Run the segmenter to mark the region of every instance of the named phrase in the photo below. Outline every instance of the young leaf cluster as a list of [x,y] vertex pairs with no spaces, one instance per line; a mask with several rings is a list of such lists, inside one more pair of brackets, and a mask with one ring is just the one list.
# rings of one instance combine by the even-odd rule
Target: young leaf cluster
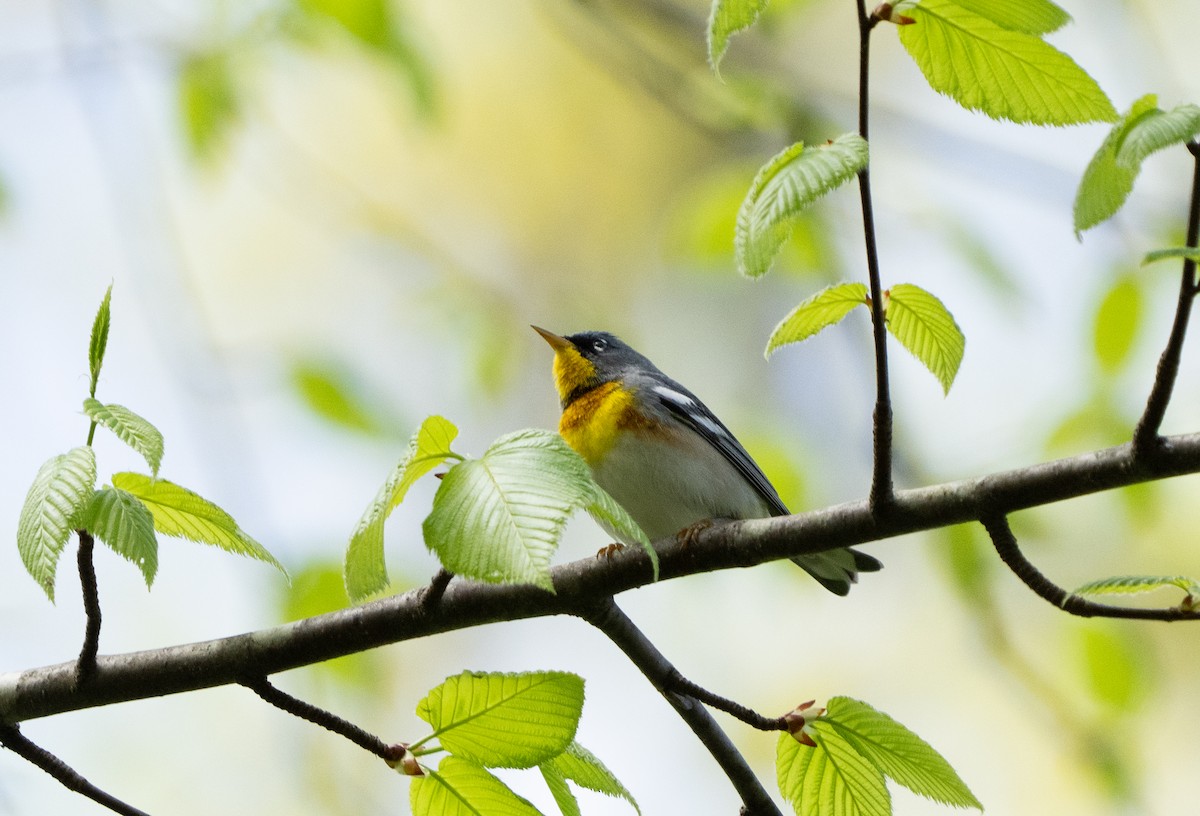
[[596,484],[586,463],[557,433],[534,429],[513,432],[497,439],[479,459],[470,459],[450,450],[458,429],[443,417],[431,416],[421,424],[403,457],[362,516],[350,540],[346,553],[345,578],[348,595],[357,601],[386,588],[388,582],[383,549],[383,524],[417,479],[452,458],[456,463],[445,472],[423,527],[424,542],[450,572],[481,581],[497,583],[530,583],[553,592],[549,575],[550,561],[568,518],[581,508],[624,541],[641,545],[649,555],[657,575],[657,556],[645,535],[628,514],[610,495]]
[[417,713],[434,731],[408,748],[416,758],[446,752],[435,769],[421,762],[409,792],[413,816],[456,816],[470,814],[537,816],[542,812],[489,771],[496,768],[539,769],[563,816],[581,816],[580,806],[569,783],[610,796],[624,798],[640,813],[631,794],[601,761],[574,740],[584,701],[584,680],[576,675],[562,672],[533,672],[516,674],[464,672],[446,679],[418,704]]
[[[1077,236],[1114,216],[1123,205],[1131,191],[1145,159],[1155,152],[1192,141],[1200,132],[1200,106],[1182,105],[1167,111],[1158,108],[1157,95],[1147,94],[1133,103],[1128,111],[1116,122],[1087,166],[1077,191],[1074,206],[1074,225]],[[1180,250],[1156,252],[1147,257],[1147,262],[1167,257],[1179,257]]]
[[[258,543],[248,536],[225,511],[194,493],[157,476],[164,450],[162,434],[147,420],[122,405],[101,403],[95,396],[105,354],[111,319],[111,285],[93,322],[88,351],[90,376],[89,395],[83,402],[84,413],[91,421],[87,444],[50,458],[39,470],[29,490],[19,517],[17,540],[18,549],[26,569],[53,602],[58,561],[72,530],[85,530],[140,569],[148,586],[152,585],[158,566],[157,534],[182,537],[262,560],[283,571],[283,566]],[[152,474],[115,473],[112,486],[96,488],[97,466],[92,441],[96,427],[104,427],[145,459]]]
[[826,714],[805,725],[801,733],[809,739],[804,741],[783,732],[777,741],[776,766],[779,788],[799,816],[891,816],[891,799],[885,780],[889,778],[921,796],[949,806],[983,809],[979,802],[945,759],[923,740],[889,716],[860,701],[837,696],[829,701]]
[[823,195],[850,180],[868,164],[869,151],[866,141],[857,134],[846,133],[824,145],[807,149],[803,143],[797,143],[781,151],[760,168],[737,214],[735,237],[735,255],[739,271],[748,277],[757,278],[768,272],[777,253],[789,236],[797,216]]
[[[759,170],[738,213],[735,236],[735,255],[740,272],[754,278],[766,274],[801,211],[826,193],[855,177],[868,164],[868,147],[865,140],[853,133],[845,134],[823,146],[808,150],[799,142],[776,155]],[[960,366],[965,346],[965,336],[939,298],[912,284],[897,284],[887,294],[887,326],[894,336],[934,374],[947,393]],[[856,305],[870,305],[865,285],[852,283],[830,287],[802,302],[778,325],[767,342],[766,353],[768,357],[782,345],[801,341],[842,320]]]
[[[887,329],[937,378],[947,394],[956,376],[965,351],[965,337],[951,314],[940,300],[925,290],[913,284],[897,284],[885,293],[885,317]],[[767,342],[766,353],[768,357],[781,346],[805,340],[843,319],[857,306],[870,307],[866,285],[859,283],[849,283],[828,287],[802,302],[777,325]]]

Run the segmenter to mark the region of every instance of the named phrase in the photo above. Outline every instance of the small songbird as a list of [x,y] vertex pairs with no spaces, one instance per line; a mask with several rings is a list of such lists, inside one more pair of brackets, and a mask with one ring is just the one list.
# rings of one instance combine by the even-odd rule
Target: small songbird
[[[694,394],[659,370],[652,362],[609,332],[588,331],[564,337],[533,326],[555,351],[553,373],[561,406],[560,433],[591,467],[595,480],[622,505],[652,541],[670,536],[705,520],[762,518],[790,514],[780,497],[756,463],[729,430]],[[878,571],[882,563],[869,555],[847,548],[792,559],[827,589],[839,595],[846,595],[860,572]]]

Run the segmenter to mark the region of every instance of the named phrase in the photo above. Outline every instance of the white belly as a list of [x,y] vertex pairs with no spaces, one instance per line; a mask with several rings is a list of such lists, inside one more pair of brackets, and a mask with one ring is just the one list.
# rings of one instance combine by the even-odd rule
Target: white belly
[[769,515],[768,505],[720,452],[705,444],[699,456],[682,457],[678,448],[660,438],[629,434],[592,470],[597,483],[613,496],[638,523],[651,540],[667,537],[696,522],[712,518],[755,518]]

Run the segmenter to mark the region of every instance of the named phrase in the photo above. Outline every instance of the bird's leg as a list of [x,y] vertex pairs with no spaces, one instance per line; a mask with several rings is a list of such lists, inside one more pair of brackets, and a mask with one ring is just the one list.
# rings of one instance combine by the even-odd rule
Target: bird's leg
[[695,522],[683,528],[676,533],[675,537],[681,548],[686,549],[695,541],[697,536],[703,531],[713,526],[715,522],[714,519],[706,518]]
[[624,550],[626,545],[620,542],[614,542],[599,549],[596,554],[596,559],[603,558],[610,560],[616,554]]

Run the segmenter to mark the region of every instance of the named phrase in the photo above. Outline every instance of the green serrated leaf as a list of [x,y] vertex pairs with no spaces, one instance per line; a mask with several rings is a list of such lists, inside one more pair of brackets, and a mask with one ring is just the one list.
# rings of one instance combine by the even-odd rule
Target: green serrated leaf
[[1105,295],[1097,311],[1093,331],[1093,345],[1100,368],[1109,375],[1114,374],[1125,364],[1133,347],[1142,320],[1144,309],[1141,289],[1136,278],[1128,275],[1119,278]]
[[980,16],[985,17],[1003,28],[1040,36],[1057,30],[1071,21],[1070,14],[1049,0],[953,0],[954,3]]
[[215,546],[225,551],[263,561],[277,568],[286,576],[286,569],[263,546],[244,532],[227,512],[192,491],[164,479],[156,479],[143,474],[123,472],[112,475],[113,486],[137,496],[153,515],[155,530],[165,535],[180,537],[194,542]]
[[194,156],[201,160],[210,160],[216,157],[225,144],[229,133],[240,113],[240,100],[229,52],[220,50],[210,52],[189,54],[180,65],[177,90],[184,134]]
[[386,588],[388,581],[384,552],[384,523],[393,510],[402,502],[408,490],[418,479],[450,458],[461,458],[450,449],[458,433],[457,427],[444,417],[434,415],[426,418],[411,439],[406,454],[394,469],[362,516],[351,537],[346,554],[344,574],[347,592],[352,601],[359,601]]
[[81,525],[117,553],[137,566],[142,572],[148,588],[152,585],[158,567],[158,549],[153,517],[150,511],[138,498],[127,492],[116,488],[106,487],[94,492]]
[[658,555],[648,537],[638,524],[618,502],[598,485],[593,483],[594,498],[584,508],[601,526],[618,540],[626,544],[641,546],[650,558],[653,572],[653,579],[657,582],[659,575],[659,562]]
[[1190,260],[1200,264],[1200,248],[1190,247],[1172,247],[1152,251],[1146,254],[1141,263],[1143,266],[1163,260],[1180,259]]
[[1169,111],[1163,111],[1156,108],[1134,119],[1125,130],[1116,152],[1116,161],[1118,165],[1136,170],[1145,159],[1153,153],[1175,145],[1185,144],[1195,138],[1200,131],[1200,107],[1192,104],[1179,106]]
[[1185,576],[1156,576],[1134,575],[1132,576],[1118,576],[1095,580],[1076,588],[1072,594],[1077,595],[1111,595],[1138,594],[1174,586],[1186,592],[1196,594],[1200,584],[1195,580]]
[[561,816],[583,816],[578,800],[568,784],[564,776],[556,769],[544,763],[538,767],[559,809]]
[[837,732],[860,755],[870,762],[883,774],[917,794],[944,804],[983,810],[982,806],[946,760],[922,739],[892,718],[863,702],[844,697],[835,697],[828,701],[826,714],[819,722]]
[[885,311],[888,330],[938,379],[947,394],[962,363],[965,347],[965,337],[950,313],[938,298],[917,286],[910,284],[897,284],[888,291]]
[[719,73],[719,66],[728,47],[730,37],[754,24],[767,5],[767,0],[713,0],[708,24],[707,39],[709,62],[714,72]]
[[440,761],[437,771],[427,770],[427,775],[413,780],[410,786],[410,806],[413,816],[541,816],[540,812],[529,802],[516,794],[499,779],[478,765],[455,756],[449,756]]
[[993,118],[1038,125],[1066,125],[1116,120],[1116,112],[1104,92],[1072,59],[1034,35],[1002,27],[991,20],[968,9],[953,0],[925,0],[905,11],[916,23],[898,28],[901,42],[935,91],[949,96],[965,108],[979,111]]
[[104,404],[90,397],[84,400],[83,406],[85,414],[94,422],[107,428],[144,458],[150,467],[153,475],[157,476],[164,450],[164,442],[163,437],[156,427],[139,415],[123,406],[115,404]]
[[1112,217],[1124,203],[1132,189],[1144,159],[1156,151],[1188,141],[1200,131],[1200,106],[1184,105],[1167,112],[1158,109],[1156,95],[1148,94],[1136,101],[1125,115],[1114,125],[1087,167],[1076,195],[1074,217],[1076,235]]
[[778,153],[760,169],[738,212],[735,235],[735,254],[739,272],[750,277],[759,277],[768,271],[777,253],[790,234],[794,219],[800,212],[825,194],[851,179],[868,164],[869,154],[867,142],[855,133],[847,133],[827,144],[807,149],[799,142]]
[[581,716],[584,697],[584,680],[579,676],[563,672],[533,672],[516,674],[464,672],[451,677],[434,689],[418,704],[417,715],[432,726],[442,748],[457,756],[488,767],[529,768],[561,754],[572,742]]
[[433,509],[422,525],[426,546],[437,554],[444,567],[457,574],[492,583],[530,583],[553,592],[548,566],[569,515],[576,509],[595,505],[598,497],[587,463],[557,434],[539,429],[513,432],[496,440],[481,459],[459,462],[445,475],[434,499]]
[[[588,750],[576,742],[572,742],[563,752],[540,765],[541,769],[553,793],[557,783],[551,781],[551,776],[563,782],[570,781],[588,790],[606,795],[625,799],[640,814],[640,809],[632,795],[608,768]],[[555,799],[559,802],[559,796],[555,793]],[[567,810],[563,809],[564,816],[567,816]]]
[[82,446],[51,458],[41,466],[28,492],[19,517],[17,539],[19,553],[26,568],[53,603],[55,578],[58,560],[72,531],[76,528],[91,499],[96,477],[96,465],[93,448]]
[[797,816],[891,816],[891,800],[883,776],[877,768],[862,756],[832,728],[818,720],[811,725],[811,736],[817,744],[816,748],[802,745],[788,733],[780,734],[777,742],[776,757],[777,778],[780,791],[786,800],[793,805]]
[[785,345],[802,341],[839,322],[857,306],[866,305],[868,298],[868,288],[860,283],[847,283],[829,287],[811,296],[800,304],[776,326],[769,339],[764,354],[769,358],[774,351]]
[[1088,164],[1077,192],[1073,210],[1076,236],[1110,218],[1119,210],[1132,190],[1137,172],[1117,165],[1113,151],[1106,142]]
[[1143,118],[1152,115],[1157,109],[1157,96],[1148,94],[1135,102],[1113,127],[1087,166],[1076,194],[1073,211],[1076,236],[1113,216],[1126,200],[1140,171],[1140,164],[1131,166],[1117,162],[1117,153],[1131,127]]
[[112,283],[106,291],[93,322],[89,344],[90,396],[94,397],[97,388],[98,380],[106,349],[111,320],[111,303]]

